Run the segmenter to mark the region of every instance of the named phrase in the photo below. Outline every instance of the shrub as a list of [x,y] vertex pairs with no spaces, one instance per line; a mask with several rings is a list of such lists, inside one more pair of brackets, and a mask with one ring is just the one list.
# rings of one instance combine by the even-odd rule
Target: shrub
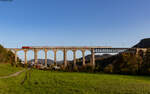
[[94,70],[93,66],[89,65],[85,65],[87,66],[83,66],[78,70],[81,72],[94,72]]
[[114,65],[110,64],[104,68],[104,72],[109,73],[113,73],[113,66]]

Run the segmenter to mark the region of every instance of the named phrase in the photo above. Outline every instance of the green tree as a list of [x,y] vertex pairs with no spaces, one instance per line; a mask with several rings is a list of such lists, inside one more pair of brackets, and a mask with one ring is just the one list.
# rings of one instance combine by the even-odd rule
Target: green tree
[[0,46],[0,63],[11,63],[13,66],[13,64],[15,61],[15,55],[10,51],[9,51],[1,45]]
[[150,49],[148,49],[143,59],[143,61],[141,69],[141,74],[150,74]]

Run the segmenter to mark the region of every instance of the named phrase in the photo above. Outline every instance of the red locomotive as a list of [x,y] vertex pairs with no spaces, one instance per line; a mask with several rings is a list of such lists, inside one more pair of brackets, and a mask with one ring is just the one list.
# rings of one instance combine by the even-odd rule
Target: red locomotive
[[32,47],[27,46],[23,46],[22,49],[31,49]]

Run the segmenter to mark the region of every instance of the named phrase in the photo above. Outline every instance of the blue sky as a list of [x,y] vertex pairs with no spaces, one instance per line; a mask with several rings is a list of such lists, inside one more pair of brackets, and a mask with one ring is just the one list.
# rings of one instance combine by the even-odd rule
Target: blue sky
[[102,46],[125,47],[130,47],[138,42],[140,39],[150,37],[150,0],[14,0],[11,2],[4,1],[0,1],[0,43],[9,48],[16,47],[20,47],[24,45],[39,46]]

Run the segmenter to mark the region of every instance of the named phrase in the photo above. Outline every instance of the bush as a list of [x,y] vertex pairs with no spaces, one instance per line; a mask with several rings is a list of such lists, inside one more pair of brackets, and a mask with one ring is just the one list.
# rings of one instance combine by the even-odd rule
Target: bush
[[93,66],[89,65],[85,65],[87,66],[83,66],[78,70],[81,72],[94,72],[94,70]]
[[109,73],[113,73],[113,68],[114,68],[112,64],[110,64],[104,68],[104,72]]

